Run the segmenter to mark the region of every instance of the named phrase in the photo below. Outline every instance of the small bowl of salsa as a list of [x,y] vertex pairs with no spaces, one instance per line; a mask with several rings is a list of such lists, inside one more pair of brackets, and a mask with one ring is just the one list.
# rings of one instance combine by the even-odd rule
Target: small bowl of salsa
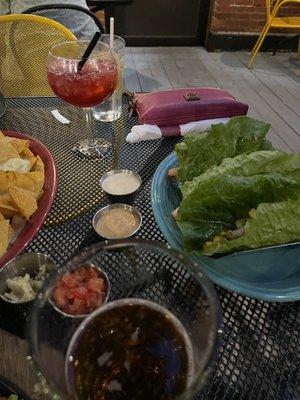
[[65,316],[74,317],[84,317],[103,305],[107,302],[110,290],[110,285],[108,277],[104,271],[94,264],[78,265],[75,269],[66,273],[59,278],[56,283],[50,301],[54,308]]
[[108,172],[101,177],[100,181],[100,185],[102,189],[106,194],[110,203],[119,203],[132,204],[134,200],[136,194],[140,187],[142,183],[141,177],[137,173],[133,171],[124,169],[114,170]]
[[138,210],[134,207],[126,204],[121,204],[117,203],[103,207],[94,215],[93,222],[93,227],[97,234],[103,238],[108,239],[123,239],[128,238],[134,235],[140,229],[142,222],[142,217]]

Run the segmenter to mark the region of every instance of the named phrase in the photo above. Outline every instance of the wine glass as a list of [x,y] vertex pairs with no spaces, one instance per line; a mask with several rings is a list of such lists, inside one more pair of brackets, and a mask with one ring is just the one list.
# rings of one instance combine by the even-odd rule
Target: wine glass
[[93,157],[101,155],[107,150],[110,145],[108,141],[94,137],[92,129],[91,107],[98,105],[110,97],[116,88],[118,76],[116,63],[113,54],[108,46],[101,42],[96,45],[82,69],[78,68],[79,63],[90,42],[85,40],[66,42],[56,45],[50,49],[47,64],[47,73],[48,81],[54,93],[60,98],[70,104],[84,109],[86,119],[88,135],[86,139],[82,140],[73,148],[88,157]]

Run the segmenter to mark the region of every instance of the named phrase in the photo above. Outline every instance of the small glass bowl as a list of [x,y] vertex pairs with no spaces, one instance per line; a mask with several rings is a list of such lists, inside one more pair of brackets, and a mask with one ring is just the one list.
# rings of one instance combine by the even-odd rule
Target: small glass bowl
[[[140,213],[135,207],[125,204],[119,203],[115,203],[117,204],[112,204],[104,207],[97,211],[93,218],[92,224],[95,231],[99,236],[104,238],[105,239],[113,240],[130,238],[131,237],[137,233],[140,228],[142,224],[142,217]],[[107,237],[100,235],[96,228],[99,220],[103,214],[112,209],[124,209],[129,211],[133,214],[137,221],[138,225],[136,229],[129,235],[121,238]]]
[[[142,180],[140,176],[135,172],[130,170],[124,169],[121,169],[117,170],[112,170],[104,174],[100,179],[100,185],[102,190],[103,190],[111,204],[116,203],[133,204],[136,195],[141,186],[142,182]],[[106,179],[111,176],[115,175],[116,174],[125,174],[134,176],[139,182],[139,187],[134,191],[130,193],[122,194],[118,195],[116,194],[112,194],[108,192],[103,189],[103,184]]]
[[39,374],[43,375],[52,391],[61,395],[65,398],[70,398],[65,371],[68,348],[79,326],[84,320],[73,318],[69,318],[56,312],[49,302],[58,279],[65,273],[72,271],[80,265],[93,264],[98,265],[107,275],[111,284],[109,300],[102,309],[107,309],[112,302],[123,299],[140,299],[152,302],[172,313],[181,323],[189,336],[193,351],[194,359],[194,372],[190,379],[190,383],[186,389],[177,399],[191,400],[199,392],[212,368],[220,343],[220,334],[221,314],[219,302],[215,289],[203,274],[201,266],[184,254],[167,247],[151,242],[133,239],[135,240],[102,241],[83,250],[80,254],[72,259],[49,278],[34,302],[28,326],[28,337],[31,356]]

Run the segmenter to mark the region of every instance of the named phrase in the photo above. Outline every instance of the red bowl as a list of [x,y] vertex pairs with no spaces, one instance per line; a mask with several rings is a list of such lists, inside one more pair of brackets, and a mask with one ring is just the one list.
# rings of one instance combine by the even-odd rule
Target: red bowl
[[50,211],[56,194],[57,184],[57,174],[55,162],[53,157],[47,148],[42,143],[28,135],[13,131],[3,131],[4,135],[6,136],[29,140],[30,143],[29,148],[35,155],[39,155],[43,162],[45,167],[45,180],[43,188],[44,192],[38,203],[38,210],[33,214],[16,240],[8,249],[8,250],[0,260],[0,269],[8,262],[22,252],[36,235],[41,228]]

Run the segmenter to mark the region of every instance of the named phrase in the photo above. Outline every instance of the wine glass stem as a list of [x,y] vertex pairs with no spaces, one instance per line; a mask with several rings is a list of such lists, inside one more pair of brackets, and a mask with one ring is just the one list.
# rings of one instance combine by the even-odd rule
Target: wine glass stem
[[89,107],[85,107],[87,108],[84,108],[85,115],[87,127],[87,140],[89,144],[89,146],[93,146],[95,141],[92,127],[92,119],[91,108]]

